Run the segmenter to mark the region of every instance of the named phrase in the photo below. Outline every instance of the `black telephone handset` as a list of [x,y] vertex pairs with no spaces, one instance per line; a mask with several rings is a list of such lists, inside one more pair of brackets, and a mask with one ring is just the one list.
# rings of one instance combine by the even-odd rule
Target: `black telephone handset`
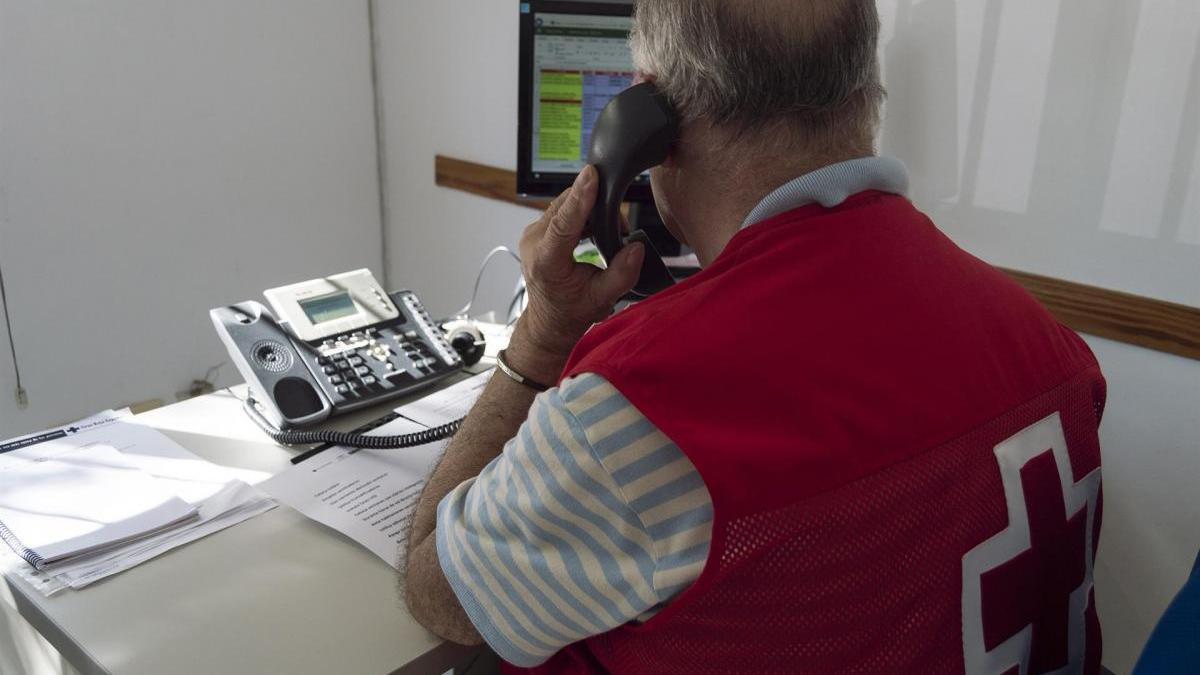
[[674,281],[660,255],[644,232],[635,231],[626,239],[621,235],[620,208],[626,192],[633,181],[644,172],[664,162],[673,144],[678,140],[680,133],[678,116],[663,94],[650,82],[631,87],[612,99],[601,113],[594,127],[588,161],[597,169],[599,189],[591,220],[592,238],[606,263],[610,264],[626,242],[640,241],[647,247],[639,280],[632,291],[639,296],[648,297],[673,285]]

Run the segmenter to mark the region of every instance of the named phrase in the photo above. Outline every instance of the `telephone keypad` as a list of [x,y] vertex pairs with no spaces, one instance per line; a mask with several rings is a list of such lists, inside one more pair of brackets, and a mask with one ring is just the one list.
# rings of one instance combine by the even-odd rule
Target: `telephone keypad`
[[312,349],[308,362],[335,406],[361,407],[372,401],[408,391],[428,379],[451,373],[461,365],[430,318],[411,293],[403,292],[391,296],[401,315],[398,319],[342,334],[328,336],[308,343]]

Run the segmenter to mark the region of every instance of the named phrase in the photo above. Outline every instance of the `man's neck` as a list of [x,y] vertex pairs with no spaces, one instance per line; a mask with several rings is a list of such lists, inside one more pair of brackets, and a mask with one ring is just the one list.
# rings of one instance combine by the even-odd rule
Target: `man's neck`
[[702,267],[707,267],[716,259],[739,230],[750,212],[766,197],[781,186],[798,177],[840,162],[864,156],[862,152],[847,152],[817,157],[768,157],[763,161],[741,159],[732,161],[727,157],[715,155],[705,158],[695,158],[691,165],[682,169],[687,172],[686,221],[679,225],[689,245],[696,253]]

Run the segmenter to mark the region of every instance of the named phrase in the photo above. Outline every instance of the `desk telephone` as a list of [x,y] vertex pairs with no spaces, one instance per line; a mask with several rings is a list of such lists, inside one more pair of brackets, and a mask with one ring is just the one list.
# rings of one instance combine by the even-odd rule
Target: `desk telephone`
[[[264,291],[274,313],[256,300],[210,310],[210,317],[234,364],[250,388],[245,410],[275,440],[289,444],[329,442],[363,447],[407,447],[446,437],[457,429],[457,424],[401,438],[412,442],[331,432],[296,432],[287,430],[308,427],[339,414],[362,408],[418,390],[459,371],[464,364],[412,291],[384,292],[369,270],[363,269]],[[379,439],[400,443],[391,446]]]

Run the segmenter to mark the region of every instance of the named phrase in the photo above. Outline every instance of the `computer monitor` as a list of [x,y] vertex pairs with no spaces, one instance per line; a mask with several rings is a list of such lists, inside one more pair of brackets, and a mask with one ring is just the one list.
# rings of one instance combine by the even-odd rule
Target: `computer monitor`
[[[553,197],[569,187],[587,161],[593,124],[609,100],[632,84],[635,74],[628,41],[633,5],[629,0],[538,0],[520,3],[520,54],[518,142],[518,194],[535,197]],[[625,198],[630,201],[650,201],[649,177],[647,173],[636,180]]]

